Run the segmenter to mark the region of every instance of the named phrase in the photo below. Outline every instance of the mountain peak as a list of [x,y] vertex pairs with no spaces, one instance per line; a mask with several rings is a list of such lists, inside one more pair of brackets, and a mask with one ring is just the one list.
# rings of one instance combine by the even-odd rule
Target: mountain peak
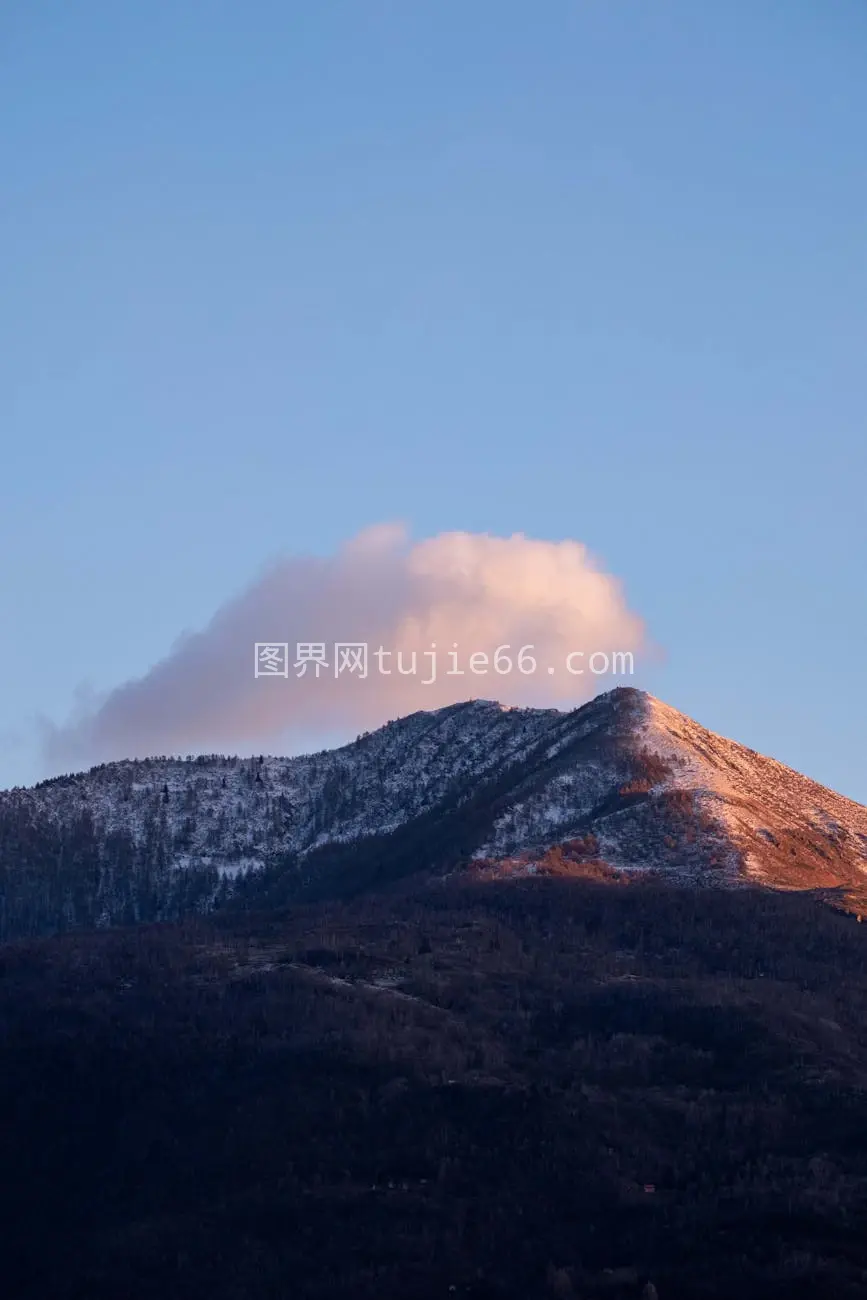
[[730,887],[755,883],[782,889],[834,889],[867,912],[867,810],[753,750],[717,735],[650,694],[619,686],[572,711],[506,707],[493,700],[472,700],[399,719],[339,749],[291,758],[150,759],[109,764],[29,789],[0,792],[0,937],[72,926],[159,919],[225,904],[239,894],[288,898],[352,891],[422,872],[535,870],[547,854],[567,845],[565,862],[592,857],[623,873],[655,872],[680,883]]

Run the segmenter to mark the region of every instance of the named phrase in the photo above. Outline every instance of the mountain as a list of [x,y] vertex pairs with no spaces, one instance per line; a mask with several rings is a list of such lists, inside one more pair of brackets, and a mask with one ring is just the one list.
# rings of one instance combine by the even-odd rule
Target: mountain
[[834,895],[860,907],[866,810],[707,730],[645,694],[619,689],[573,712],[513,710],[480,701],[404,719],[337,751],[293,759],[165,759],[113,764],[0,796],[3,926],[18,939],[0,946],[0,1153],[4,1291],[18,1300],[285,1300],[732,1300],[863,1300],[867,1286],[867,929],[815,899]]
[[619,871],[660,873],[673,883],[834,890],[850,909],[867,908],[867,809],[732,741],[724,739],[643,692],[620,687],[571,712],[504,707],[491,701],[473,701],[400,719],[339,749],[293,758],[161,758],[113,763],[0,794],[0,939],[79,927],[168,919],[232,904],[340,897],[424,872],[510,875],[585,870],[591,861]]

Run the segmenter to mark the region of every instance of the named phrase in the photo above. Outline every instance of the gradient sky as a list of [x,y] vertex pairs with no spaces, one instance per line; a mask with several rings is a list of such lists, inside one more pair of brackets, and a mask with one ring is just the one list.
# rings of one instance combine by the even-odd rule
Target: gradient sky
[[11,0],[0,12],[0,617],[0,787],[39,778],[35,718],[66,719],[82,685],[103,690],[145,670],[281,552],[327,553],[367,524],[402,518],[419,538],[451,529],[584,541],[618,577],[667,658],[637,682],[712,727],[867,802],[865,431],[867,384],[867,9],[861,0],[546,0],[545,4],[456,0],[208,3]]

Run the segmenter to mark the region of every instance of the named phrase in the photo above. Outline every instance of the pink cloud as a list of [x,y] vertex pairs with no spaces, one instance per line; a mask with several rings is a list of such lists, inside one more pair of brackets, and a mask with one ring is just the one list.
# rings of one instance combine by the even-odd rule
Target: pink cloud
[[[262,745],[275,739],[326,731],[371,728],[393,717],[470,698],[496,698],[505,704],[576,706],[611,683],[590,672],[568,673],[565,659],[575,651],[572,668],[586,665],[592,653],[641,652],[645,645],[643,623],[628,607],[618,581],[603,571],[582,543],[454,532],[413,543],[401,526],[388,524],[366,529],[329,557],[290,557],[274,565],[242,593],[228,601],[202,631],[184,636],[146,675],[118,686],[65,725],[49,728],[45,756],[53,768],[131,756]],[[369,660],[368,678],[333,674],[333,642],[366,642],[370,653],[381,647],[391,655]],[[289,643],[289,678],[254,678],[254,642]],[[297,642],[324,643],[330,670],[315,681],[311,671],[298,678],[293,667]],[[495,648],[504,644],[513,662],[520,647],[530,645],[537,667],[533,674],[493,672]],[[488,673],[471,673],[469,655],[488,655]],[[396,672],[398,650],[407,669],[416,653],[417,675]],[[430,678],[432,645],[436,645],[436,681],[423,686],[421,678]],[[457,665],[464,675],[446,672]]]

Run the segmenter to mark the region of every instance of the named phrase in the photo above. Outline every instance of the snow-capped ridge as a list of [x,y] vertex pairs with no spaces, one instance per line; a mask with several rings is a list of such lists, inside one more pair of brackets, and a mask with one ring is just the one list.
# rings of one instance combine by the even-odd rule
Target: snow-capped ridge
[[337,749],[299,756],[160,758],[123,761],[0,794],[0,935],[67,925],[168,916],[225,900],[245,882],[288,874],[286,887],[309,888],[326,877],[339,853],[381,856],[392,875],[426,868],[544,853],[561,842],[592,842],[600,859],[621,871],[655,871],[681,883],[730,886],[756,882],[780,888],[836,888],[858,896],[867,872],[867,810],[769,758],[714,733],[645,692],[621,686],[574,710],[503,708],[497,701],[473,700],[400,718]]

